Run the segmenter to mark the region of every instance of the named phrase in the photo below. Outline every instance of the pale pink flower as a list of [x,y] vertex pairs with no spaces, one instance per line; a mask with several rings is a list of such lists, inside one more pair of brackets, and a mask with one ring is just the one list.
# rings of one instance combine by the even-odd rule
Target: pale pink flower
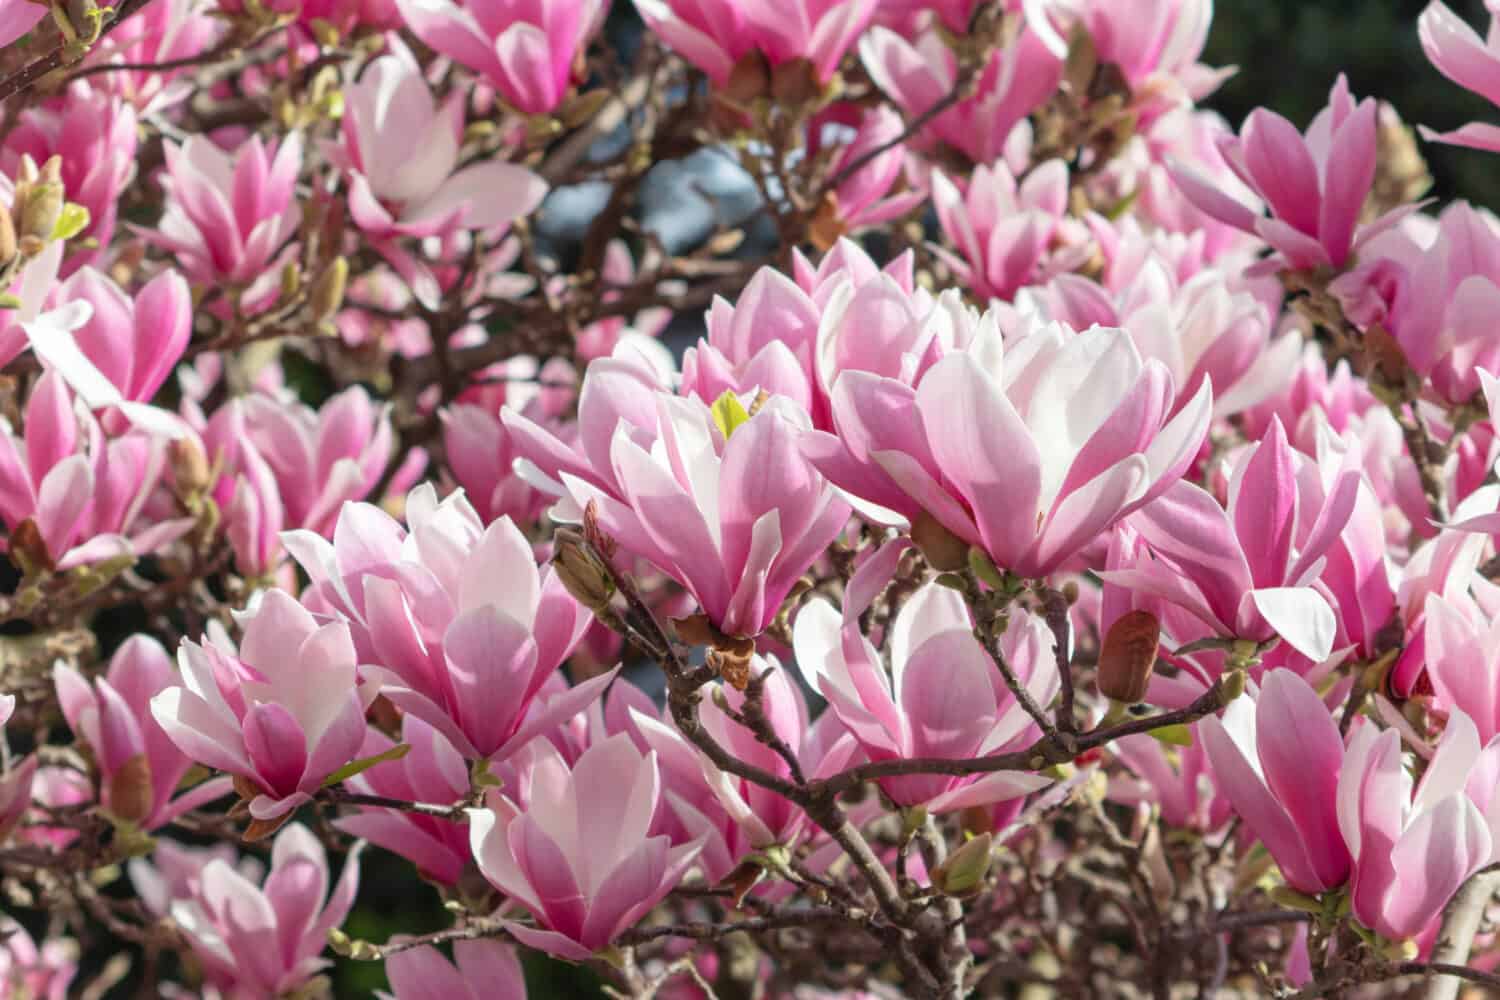
[[280,996],[296,991],[330,963],[320,956],[327,946],[328,933],[342,923],[353,903],[359,883],[359,849],[347,855],[337,884],[329,892],[330,874],[325,849],[308,828],[294,822],[275,836],[269,871],[259,885],[221,857],[211,859],[184,887],[188,893],[171,899],[169,914],[200,962],[209,984],[228,997]]
[[575,59],[603,14],[604,5],[595,0],[417,0],[395,0],[407,25],[424,43],[482,76],[512,107],[525,114],[548,114],[557,108],[569,91]]
[[454,961],[450,961],[434,947],[424,946],[401,951],[386,960],[385,969],[393,992],[376,994],[384,1000],[526,1000],[527,992],[521,965],[513,948],[505,942],[493,939],[458,940],[453,945]]
[[1097,327],[1077,335],[1056,324],[1037,325],[1004,345],[994,331],[935,363],[915,386],[855,370],[842,373],[833,390],[833,416],[838,436],[814,432],[803,439],[803,450],[834,483],[861,500],[860,513],[881,523],[907,524],[927,514],[962,541],[981,547],[998,566],[1026,577],[1044,577],[1082,550],[1116,521],[1165,492],[1191,463],[1207,430],[1212,400],[1207,383],[1177,415],[1168,419],[1176,395],[1170,374],[1160,362],[1144,361],[1125,332]]
[[[1418,33],[1424,53],[1436,69],[1451,81],[1495,104],[1500,104],[1500,20],[1493,4],[1487,3],[1491,18],[1487,36],[1483,39],[1439,0],[1432,0],[1418,19]],[[1487,123],[1473,122],[1448,133],[1437,133],[1425,127],[1419,129],[1426,140],[1491,151],[1500,151],[1500,127]]]
[[[448,806],[460,802],[469,794],[470,780],[467,762],[440,733],[411,713],[402,719],[402,743],[411,748],[404,757],[378,764],[344,782],[350,790],[409,802]],[[471,861],[467,829],[460,823],[396,809],[364,807],[333,822],[342,832],[367,840],[410,861],[425,878],[449,886],[457,884]],[[362,759],[388,752],[395,745],[392,740],[370,727],[357,756]]]
[[285,242],[295,233],[301,216],[294,188],[303,157],[301,133],[293,131],[274,147],[268,148],[257,135],[231,152],[220,148],[208,136],[192,135],[180,144],[164,142],[165,174],[162,181],[168,192],[167,208],[156,229],[141,233],[173,254],[190,280],[205,284],[253,285],[259,279],[276,279],[272,263]]
[[[1229,705],[1222,717],[1207,716],[1196,725],[1197,736],[1204,741],[1219,787],[1274,858],[1288,884],[1301,892],[1315,894],[1341,886],[1349,877],[1353,859],[1340,830],[1343,810],[1345,750],[1339,731],[1326,706],[1307,682],[1287,669],[1270,670],[1262,680],[1259,698],[1241,697]],[[1389,734],[1399,755],[1399,736]]]
[[[0,979],[0,983],[9,995],[40,1000],[67,1000],[77,974],[79,951],[76,941],[60,938],[45,938],[39,946],[24,927],[7,916],[0,923]],[[12,15],[0,13],[0,24],[5,24],[4,19]],[[0,44],[4,44],[4,30],[0,28]],[[0,12],[6,10],[0,2]]]
[[505,929],[524,944],[563,958],[581,962],[605,947],[654,907],[682,878],[702,848],[699,842],[672,848],[669,837],[648,835],[661,793],[655,753],[641,754],[623,733],[592,745],[571,769],[551,745],[542,743],[529,803],[523,810],[501,790],[491,793],[487,808],[471,810],[469,826],[474,857],[486,878],[536,916],[536,927],[506,919]]
[[424,483],[406,497],[407,530],[377,506],[346,503],[329,541],[307,530],[287,532],[283,541],[312,581],[304,603],[347,622],[367,673],[381,680],[383,694],[402,710],[414,714],[442,734],[467,759],[502,759],[586,706],[610,682],[612,671],[544,699],[543,686],[579,642],[591,616],[569,595],[549,565],[539,570],[531,544],[508,517],[485,527],[460,492],[438,502],[432,486]]
[[244,632],[237,652],[224,637],[211,635],[201,644],[184,641],[178,653],[182,685],[167,687],[150,700],[153,716],[178,749],[197,762],[250,780],[260,791],[248,806],[255,819],[272,820],[306,803],[332,773],[356,757],[365,735],[364,709],[375,696],[375,686],[357,679],[355,651],[348,625],[342,622],[320,623],[284,591],[270,590],[240,618]]
[[694,595],[708,619],[727,636],[756,636],[773,620],[793,585],[844,527],[850,510],[819,472],[798,451],[797,440],[807,425],[805,416],[783,397],[772,397],[738,427],[720,421],[703,401],[658,394],[659,438],[645,447],[622,427],[615,432],[609,448],[610,467],[621,490],[619,499],[580,480],[568,480],[573,500],[580,507],[597,502],[600,524],[626,553],[644,558],[685,586]]
[[734,65],[750,52],[759,50],[773,68],[800,59],[808,61],[819,84],[830,80],[847,50],[855,43],[875,12],[877,0],[697,0],[636,0],[636,7],[649,28],[681,56],[701,70],[720,86],[727,84]]
[[[883,553],[871,558],[851,580],[845,592],[842,615],[821,598],[802,606],[794,625],[795,660],[808,682],[828,703],[871,761],[923,758],[969,759],[1023,746],[1035,735],[1033,720],[1010,692],[993,660],[975,638],[969,614],[959,593],[930,582],[904,602],[887,636],[891,667],[888,674],[876,648],[860,629],[859,618],[888,581],[895,561]],[[934,814],[1021,797],[1050,783],[1039,775],[1002,771],[979,777],[918,775],[878,779],[883,790],[900,806],[924,806]],[[1013,615],[1001,641],[1001,653],[1037,704],[1050,704],[1059,686],[1052,634],[1040,618],[1021,611]]]
[[149,831],[172,821],[176,817],[230,791],[230,779],[217,779],[201,783],[182,796],[173,798],[193,761],[177,747],[150,713],[150,699],[177,680],[170,658],[158,642],[145,634],[129,638],[111,658],[107,674],[90,682],[61,660],[54,667],[54,681],[60,706],[73,732],[90,746],[99,773],[100,805],[116,816]]
[[455,90],[439,108],[416,61],[403,45],[367,64],[356,81],[346,86],[342,145],[329,147],[350,178],[350,212],[357,226],[376,239],[392,236],[427,237],[464,229],[492,229],[534,211],[546,193],[548,185],[528,169],[488,157],[460,169],[458,165],[464,132],[465,91]]

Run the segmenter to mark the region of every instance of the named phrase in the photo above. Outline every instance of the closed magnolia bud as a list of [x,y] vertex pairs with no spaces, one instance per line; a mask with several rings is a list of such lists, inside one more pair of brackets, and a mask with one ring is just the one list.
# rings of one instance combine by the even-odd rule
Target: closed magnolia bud
[[30,237],[43,241],[50,239],[62,214],[65,202],[62,184],[43,181],[30,188],[21,207],[19,233],[21,237]]
[[341,256],[334,259],[319,277],[311,292],[311,305],[315,321],[320,322],[331,320],[342,306],[344,300],[349,271],[347,259]]
[[108,809],[116,818],[134,823],[144,821],[151,814],[154,798],[150,765],[145,754],[136,754],[127,760],[123,766],[110,777],[106,792]]
[[17,235],[13,221],[9,212],[0,208],[0,269],[6,268],[16,257],[19,249]]
[[932,872],[932,884],[945,894],[952,896],[964,896],[974,894],[981,889],[991,867],[992,834],[984,833],[971,839],[960,847]]
[[172,441],[169,447],[169,458],[175,486],[179,495],[188,496],[199,494],[207,490],[212,484],[212,473],[206,456],[200,443],[193,437],[182,437]]
[[560,528],[554,537],[553,567],[563,585],[580,604],[596,613],[607,607],[616,589],[610,569],[588,544],[581,533],[571,528]]
[[1148,611],[1136,610],[1123,615],[1111,625],[1101,645],[1097,674],[1097,685],[1101,694],[1125,704],[1136,704],[1144,698],[1154,666],[1160,641],[1160,622]]

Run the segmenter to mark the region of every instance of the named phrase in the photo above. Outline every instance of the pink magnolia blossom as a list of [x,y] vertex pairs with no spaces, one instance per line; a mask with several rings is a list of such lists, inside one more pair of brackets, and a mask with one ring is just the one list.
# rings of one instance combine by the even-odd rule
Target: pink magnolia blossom
[[[66,332],[78,349],[126,400],[148,402],[156,394],[185,352],[192,330],[193,308],[189,286],[176,271],[164,271],[130,296],[106,275],[86,266],[56,288],[52,297],[57,304],[79,301],[88,303],[92,310],[83,325]],[[52,334],[58,338],[64,331]]]
[[1476,369],[1500,370],[1500,339],[1488,319],[1500,304],[1500,230],[1492,215],[1461,201],[1444,208],[1434,232],[1424,233],[1411,226],[1384,233],[1365,248],[1358,266],[1329,286],[1353,321],[1363,329],[1377,323],[1395,338],[1407,366],[1427,380],[1427,393],[1454,406],[1470,400],[1481,388]]
[[220,148],[204,135],[191,136],[179,144],[164,142],[167,208],[156,230],[144,230],[142,234],[173,254],[190,280],[206,284],[223,283],[244,287],[276,277],[271,262],[301,221],[294,188],[304,153],[300,133],[291,131],[278,145],[269,148],[256,136],[231,152]]
[[737,61],[757,49],[773,68],[800,59],[808,61],[818,83],[828,83],[847,50],[855,43],[875,12],[878,0],[792,0],[788,3],[751,0],[636,0],[636,7],[649,28],[681,56],[704,72],[718,85],[725,86]]
[[[0,923],[0,983],[10,995],[38,1000],[66,1000],[78,971],[78,948],[76,942],[60,938],[46,938],[38,945],[24,927],[7,916]],[[5,33],[0,29],[0,41]],[[1,24],[5,15],[0,15]]]
[[[237,495],[241,488],[253,490],[262,528],[261,537],[273,544],[276,536],[266,525],[303,528],[325,535],[331,532],[343,503],[364,498],[385,473],[395,441],[387,406],[377,406],[363,387],[354,386],[328,399],[317,411],[295,400],[258,393],[230,400],[203,427],[201,413],[189,410],[192,421],[202,426],[203,446],[210,462],[220,462],[224,471],[214,487],[214,498],[228,511],[248,503]],[[239,521],[231,514],[231,532]]]
[[1170,374],[1159,361],[1144,362],[1125,332],[1097,327],[1078,335],[1053,324],[1038,325],[1005,345],[994,332],[933,365],[914,388],[899,381],[856,371],[843,372],[833,390],[833,416],[838,436],[814,433],[803,439],[804,452],[838,486],[869,503],[860,512],[883,523],[909,523],[927,514],[963,542],[980,546],[998,566],[1026,577],[1044,577],[1076,554],[1119,519],[1167,490],[1192,460],[1206,432],[1212,402],[1208,384],[1174,417],[1167,419],[1176,395]]
[[1269,208],[1270,218],[1264,217],[1182,164],[1173,173],[1184,194],[1206,213],[1244,231],[1256,233],[1279,252],[1283,265],[1292,269],[1345,268],[1351,256],[1372,237],[1397,222],[1406,210],[1388,213],[1378,221],[1360,226],[1359,215],[1376,175],[1377,107],[1374,98],[1356,104],[1342,75],[1331,91],[1329,102],[1303,134],[1278,114],[1259,107],[1248,116],[1237,140],[1222,139],[1220,149],[1229,165]]
[[19,522],[30,518],[39,530],[49,560],[60,570],[109,558],[150,553],[172,542],[192,526],[189,518],[148,519],[140,515],[149,493],[156,488],[166,460],[166,439],[136,429],[109,439],[95,416],[77,402],[55,369],[47,368],[36,383],[27,402],[22,435],[7,427],[0,431],[0,516],[12,533]]
[[577,962],[608,946],[619,934],[639,920],[680,881],[701,850],[700,842],[674,847],[666,835],[647,836],[661,795],[655,753],[641,754],[627,735],[619,734],[592,745],[570,769],[555,749],[543,743],[529,805],[523,810],[501,791],[491,792],[487,808],[471,810],[469,824],[473,854],[487,880],[529,909],[536,919],[536,927],[505,920],[505,929],[523,944]]
[[[402,719],[402,743],[412,748],[403,758],[382,762],[344,782],[350,790],[409,802],[448,806],[461,801],[469,794],[470,780],[467,762],[438,731],[411,713]],[[458,884],[471,860],[467,832],[462,824],[398,809],[362,808],[333,822],[341,831],[364,839],[411,861],[424,877],[447,886]],[[371,727],[357,756],[362,759],[389,752],[395,743]]]
[[188,847],[166,838],[159,838],[150,856],[132,858],[127,864],[127,873],[132,887],[147,911],[157,917],[167,917],[175,900],[193,897],[201,892],[201,879],[204,868],[212,861],[219,860],[229,865],[247,880],[257,883],[263,879],[265,867],[259,859],[251,855],[240,856],[233,845],[222,842],[206,847]]
[[1500,692],[1496,691],[1497,663],[1500,659],[1500,632],[1481,606],[1465,595],[1456,595],[1450,600],[1439,592],[1431,592],[1425,599],[1425,657],[1426,673],[1436,694],[1436,704],[1444,710],[1459,710],[1472,720],[1482,740],[1487,742],[1500,734]]
[[284,591],[272,590],[240,618],[245,632],[237,652],[224,637],[209,636],[202,644],[184,641],[178,656],[182,684],[167,687],[151,699],[152,715],[175,745],[192,760],[249,780],[260,790],[248,807],[255,819],[270,820],[282,816],[310,799],[332,773],[356,757],[365,735],[364,708],[375,696],[374,685],[357,681],[355,650],[347,623],[321,623]]
[[455,941],[453,963],[432,945],[413,948],[397,953],[386,960],[385,969],[392,988],[392,993],[377,993],[384,1000],[527,1000],[527,991],[521,965],[513,948],[504,942],[492,939]]
[[1345,462],[1326,488],[1314,471],[1312,460],[1293,452],[1278,421],[1273,423],[1265,438],[1244,452],[1231,473],[1227,510],[1208,492],[1183,479],[1133,517],[1133,524],[1150,546],[1151,556],[1106,576],[1114,583],[1153,595],[1192,613],[1217,636],[1263,642],[1277,635],[1299,653],[1318,663],[1330,654],[1338,623],[1325,597],[1311,586],[1323,569],[1325,553],[1339,540],[1357,502],[1361,473],[1352,460]]
[[1177,828],[1208,832],[1221,829],[1231,816],[1231,803],[1214,778],[1204,740],[1199,740],[1186,747],[1168,749],[1150,734],[1131,734],[1115,740],[1109,750],[1129,773],[1110,775],[1109,794],[1111,800],[1140,808],[1159,806],[1162,820]]
[[772,397],[737,428],[718,420],[705,402],[660,394],[655,397],[661,437],[646,448],[621,427],[610,442],[609,461],[622,494],[619,500],[581,481],[569,481],[573,499],[580,507],[596,501],[601,525],[629,553],[644,558],[684,585],[696,598],[708,619],[727,636],[757,636],[774,618],[793,585],[845,526],[850,508],[797,449],[807,419],[783,397]]
[[[1500,104],[1500,35],[1495,26],[1500,23],[1492,4],[1486,4],[1491,16],[1488,33],[1483,39],[1439,0],[1433,0],[1423,11],[1418,20],[1418,33],[1424,53],[1435,68],[1452,82],[1496,104]],[[1426,140],[1492,151],[1500,151],[1500,128],[1492,124],[1475,122],[1450,132],[1437,133],[1423,126],[1420,131]]]
[[1100,61],[1115,65],[1128,83],[1141,121],[1149,125],[1155,115],[1171,106],[1190,103],[1208,96],[1233,70],[1215,70],[1197,62],[1206,43],[1213,12],[1212,0],[1152,0],[1128,7],[1109,2],[1085,4],[1081,19]]
[[[1002,157],[1017,125],[1055,93],[1063,73],[1063,61],[1029,22],[1013,39],[997,50],[981,73],[975,93],[940,112],[919,134],[929,143],[942,142],[978,163],[991,163]],[[865,33],[860,43],[861,62],[874,81],[911,119],[939,105],[954,90],[957,82],[958,64],[956,56],[937,30],[928,29],[913,41],[879,24]]]
[[[887,636],[892,666],[888,675],[874,646],[859,628],[860,615],[885,586],[900,550],[888,548],[861,567],[846,589],[842,615],[821,598],[802,606],[793,628],[796,660],[810,686],[823,696],[872,761],[924,758],[969,759],[1019,747],[1035,734],[1032,719],[1010,692],[993,660],[975,638],[969,614],[959,593],[930,582],[904,603]],[[900,806],[922,805],[935,814],[1021,797],[1049,783],[1039,775],[998,771],[980,778],[918,775],[879,779],[882,789]],[[1001,641],[1001,654],[1037,704],[1050,704],[1059,686],[1051,632],[1039,618],[1023,612],[1013,615]]]
[[[883,104],[867,110],[845,104],[836,105],[815,117],[809,127],[808,156],[816,156],[830,145],[838,149],[829,166],[829,177],[839,177],[850,171],[833,191],[838,219],[842,228],[848,231],[879,225],[911,212],[925,200],[926,192],[919,190],[900,190],[898,184],[905,171],[907,153],[902,138],[904,127],[901,115]],[[856,169],[852,169],[872,153],[872,158]]]
[[137,120],[134,108],[122,100],[91,88],[87,82],[77,80],[60,96],[22,113],[15,127],[6,136],[0,163],[11,172],[21,155],[30,155],[35,162],[44,163],[55,154],[61,157],[61,175],[68,200],[87,208],[91,220],[81,235],[94,237],[101,246],[107,246],[114,232],[120,195],[134,173],[137,139]]
[[[1221,720],[1209,715],[1195,727],[1207,750],[1218,784],[1241,817],[1272,854],[1288,884],[1301,892],[1314,894],[1339,887],[1349,878],[1354,860],[1340,830],[1343,810],[1345,750],[1339,731],[1326,706],[1306,681],[1286,669],[1266,673],[1257,699],[1242,697],[1229,705]],[[1399,738],[1390,734],[1399,754]]]
[[313,583],[303,600],[314,610],[345,620],[368,673],[381,681],[383,694],[398,707],[418,717],[442,734],[465,758],[501,760],[595,700],[614,673],[605,673],[545,699],[542,687],[576,646],[591,617],[567,592],[549,565],[539,571],[531,544],[508,517],[486,527],[460,493],[438,502],[433,487],[424,483],[406,498],[407,529],[373,504],[345,504],[330,541],[307,530],[286,533],[285,543]]
[[273,843],[270,870],[259,885],[221,857],[212,858],[185,887],[189,893],[171,899],[169,913],[202,966],[207,982],[227,997],[278,996],[296,991],[330,963],[320,956],[326,947],[329,931],[339,926],[348,914],[359,886],[359,849],[347,855],[339,879],[329,892],[330,874],[325,850],[313,833],[296,822],[281,830]]
[[525,114],[548,114],[557,108],[569,91],[575,59],[603,14],[603,6],[596,0],[415,0],[395,0],[407,25],[424,43],[484,77],[512,107]]
[[156,0],[127,19],[117,23],[91,47],[85,61],[92,65],[107,64],[118,67],[90,78],[92,86],[120,96],[142,115],[162,111],[182,101],[191,91],[191,65],[164,66],[209,50],[225,29],[222,21],[210,16],[201,0]]
[[137,824],[144,830],[156,829],[187,811],[228,793],[230,786],[229,778],[206,781],[174,799],[177,789],[194,762],[176,746],[151,714],[149,701],[176,679],[170,657],[156,640],[143,634],[129,638],[111,658],[107,674],[90,682],[61,660],[54,667],[54,680],[61,709],[74,733],[90,745],[100,776],[100,805],[114,815]]
[[463,142],[465,93],[458,89],[438,108],[419,67],[407,48],[400,46],[367,64],[356,82],[345,86],[346,110],[343,119],[343,144],[332,151],[345,166],[350,182],[350,212],[356,224],[375,239],[396,235],[426,237],[461,229],[488,229],[508,223],[538,207],[548,186],[530,170],[495,159],[483,159],[459,170],[459,153]]
[[[1437,749],[1416,788],[1402,758],[1400,734],[1394,728],[1381,731],[1366,723],[1355,727],[1346,750],[1336,792],[1338,825],[1354,864],[1350,896],[1353,914],[1362,924],[1389,939],[1398,940],[1416,936],[1434,920],[1469,876],[1492,860],[1493,841],[1489,821],[1465,789],[1481,758],[1480,742],[1472,722],[1458,711],[1452,714]],[[1305,782],[1311,770],[1303,759],[1300,780]],[[1486,770],[1493,789],[1493,756]]]
[[1011,299],[1021,286],[1042,280],[1081,261],[1085,247],[1076,243],[1070,248],[1053,251],[1058,236],[1065,230],[1068,195],[1068,170],[1062,160],[1050,160],[1036,167],[1019,183],[1004,161],[975,168],[962,192],[941,170],[932,172],[932,199],[944,232],[959,250],[959,256],[941,251],[961,280],[981,299]]

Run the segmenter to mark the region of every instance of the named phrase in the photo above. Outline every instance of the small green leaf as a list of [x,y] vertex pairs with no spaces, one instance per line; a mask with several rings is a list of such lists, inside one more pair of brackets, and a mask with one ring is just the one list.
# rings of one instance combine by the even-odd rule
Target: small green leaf
[[731,390],[726,390],[712,405],[712,413],[715,422],[727,440],[739,426],[749,421],[750,415],[737,396]]
[[23,304],[20,298],[15,295],[8,293],[0,293],[0,309],[19,309]]
[[89,210],[80,204],[70,202],[64,206],[52,233],[52,240],[68,240],[82,232],[89,224],[91,220]]
[[398,760],[407,755],[411,749],[410,744],[400,743],[383,752],[369,757],[357,759],[347,764],[331,774],[323,783],[324,787],[330,787],[351,778],[376,765],[384,762]]
[[1149,731],[1149,735],[1165,744],[1184,747],[1193,745],[1193,740],[1191,732],[1186,725],[1176,724],[1157,728]]

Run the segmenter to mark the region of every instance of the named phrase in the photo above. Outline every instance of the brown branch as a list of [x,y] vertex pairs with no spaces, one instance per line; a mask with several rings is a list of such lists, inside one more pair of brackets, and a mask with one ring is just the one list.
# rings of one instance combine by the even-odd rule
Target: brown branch
[[[53,50],[0,81],[0,103],[22,93],[34,85],[49,73],[70,64],[67,40],[60,38]],[[99,36],[101,40],[132,15],[145,8],[153,0],[122,0],[116,5],[114,15],[102,25]],[[77,62],[86,55],[86,51],[73,58],[73,62]]]

